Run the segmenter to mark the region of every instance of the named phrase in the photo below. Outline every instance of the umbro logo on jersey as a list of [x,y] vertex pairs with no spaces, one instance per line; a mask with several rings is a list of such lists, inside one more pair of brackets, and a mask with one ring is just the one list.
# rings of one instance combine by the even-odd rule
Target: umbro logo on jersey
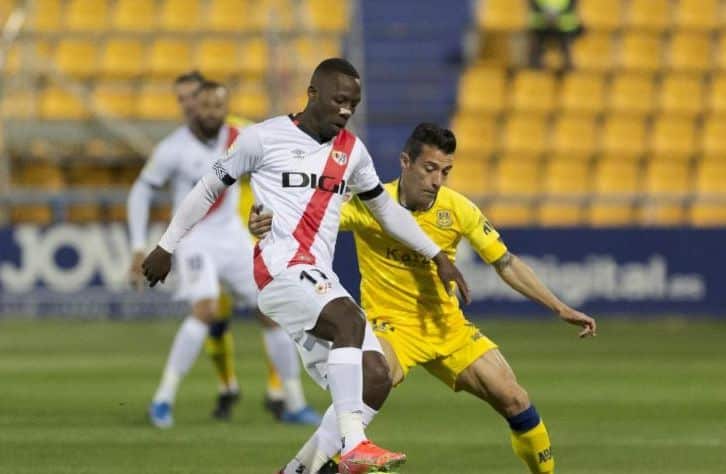
[[338,165],[342,166],[346,164],[348,160],[348,155],[345,153],[337,150],[333,150],[331,154],[331,155],[333,159]]
[[293,158],[299,159],[303,159],[305,157],[305,153],[303,150],[299,149],[295,149],[291,151]]
[[319,189],[328,192],[343,195],[347,192],[347,185],[345,179],[338,182],[336,177],[329,176],[325,175],[319,176],[314,173],[309,174],[302,172],[282,172],[282,188],[304,188]]

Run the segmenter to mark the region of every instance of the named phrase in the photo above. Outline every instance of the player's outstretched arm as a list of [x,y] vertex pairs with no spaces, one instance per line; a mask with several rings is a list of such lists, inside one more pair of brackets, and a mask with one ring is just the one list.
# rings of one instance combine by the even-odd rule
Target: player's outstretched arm
[[587,315],[570,307],[556,297],[538,278],[534,272],[526,263],[510,252],[506,253],[492,264],[501,278],[512,288],[529,298],[549,308],[563,320],[571,324],[582,327],[579,337],[595,336],[597,328],[595,320]]
[[146,240],[149,210],[154,193],[154,187],[141,178],[138,178],[133,185],[129,193],[127,201],[127,220],[132,250],[132,258],[131,267],[129,271],[129,280],[132,287],[139,291],[143,289],[143,283],[144,279],[141,265],[145,255],[144,249]]

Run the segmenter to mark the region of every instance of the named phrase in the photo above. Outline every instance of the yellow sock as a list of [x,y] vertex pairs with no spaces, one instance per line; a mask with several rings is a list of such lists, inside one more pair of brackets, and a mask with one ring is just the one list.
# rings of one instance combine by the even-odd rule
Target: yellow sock
[[221,385],[230,391],[235,391],[238,389],[235,371],[234,346],[234,340],[231,332],[226,329],[220,337],[208,335],[205,341],[205,350],[210,357],[214,365],[219,380]]
[[274,367],[267,356],[265,359],[268,371],[267,382],[267,392],[269,397],[276,398],[282,398],[283,390],[282,381]]
[[511,438],[512,447],[516,455],[522,459],[529,468],[530,472],[534,474],[550,474],[554,473],[555,462],[552,454],[549,436],[544,424],[541,420],[535,427],[525,432],[520,432],[512,431]]

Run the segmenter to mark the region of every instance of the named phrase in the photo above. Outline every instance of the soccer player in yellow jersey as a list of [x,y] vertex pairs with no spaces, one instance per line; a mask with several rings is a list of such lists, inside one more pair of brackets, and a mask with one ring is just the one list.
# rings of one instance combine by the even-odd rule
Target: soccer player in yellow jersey
[[[511,429],[511,441],[514,451],[524,462],[532,473],[554,473],[554,460],[546,427],[497,346],[466,319],[455,295],[440,288],[435,268],[429,261],[409,250],[384,232],[363,204],[354,198],[343,208],[340,228],[354,233],[361,274],[361,303],[383,346],[393,384],[400,384],[412,367],[419,365],[455,391],[464,390],[487,402],[506,419]],[[432,124],[424,123],[415,128],[400,157],[401,179],[386,184],[385,188],[403,206],[410,210],[423,230],[454,260],[459,242],[465,238],[486,262],[492,265],[507,284],[532,300],[543,304],[564,321],[581,327],[580,337],[595,336],[596,320],[564,304],[542,284],[529,266],[510,252],[496,230],[472,202],[444,184],[455,163],[454,156],[456,141],[452,132]],[[317,431],[288,466],[303,466],[302,473],[336,472],[317,469],[322,458],[333,456],[339,447],[334,442],[340,438],[329,434],[336,428],[325,416]],[[254,216],[250,223],[251,231],[259,236],[268,230],[272,217]]]

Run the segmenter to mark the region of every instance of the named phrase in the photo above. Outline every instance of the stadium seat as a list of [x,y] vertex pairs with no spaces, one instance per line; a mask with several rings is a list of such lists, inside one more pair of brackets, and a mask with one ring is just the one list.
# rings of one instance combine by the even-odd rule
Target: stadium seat
[[605,83],[603,76],[599,74],[576,72],[571,72],[564,77],[560,91],[559,104],[564,111],[591,114],[598,114],[604,109]]
[[689,223],[694,226],[699,227],[723,227],[726,223],[726,206],[724,206],[723,202],[717,202],[709,200],[697,200],[692,205],[689,214]]
[[509,32],[495,31],[489,31],[485,34],[479,36],[479,53],[477,62],[477,66],[504,68],[510,65],[511,59],[515,56],[516,44],[512,40],[512,36]]
[[231,111],[244,117],[257,120],[262,119],[268,116],[270,107],[267,91],[264,83],[249,83],[232,92],[230,107]]
[[694,189],[696,194],[702,197],[715,197],[726,198],[726,160],[722,159],[717,161],[702,161],[697,165],[695,177],[695,184]]
[[595,165],[593,176],[593,186],[592,190],[595,194],[604,196],[615,197],[634,195],[639,191],[640,177],[640,172],[639,165],[637,161],[619,156],[604,156]]
[[0,0],[0,24],[5,24],[5,23],[15,7],[16,3],[16,0]]
[[54,56],[54,60],[57,67],[61,73],[77,78],[86,79],[96,74],[98,63],[98,51],[95,42],[84,39],[64,39],[59,42],[56,48]]
[[507,152],[534,155],[539,155],[546,149],[547,137],[547,122],[544,118],[535,114],[511,114],[505,123],[501,136],[502,140],[499,148]]
[[149,56],[147,65],[147,72],[152,76],[156,78],[171,78],[188,71],[192,68],[191,43],[188,41],[175,39],[161,38],[155,40],[150,47]]
[[39,188],[48,191],[59,191],[65,188],[65,180],[62,172],[57,163],[51,160],[34,160],[22,163],[14,173],[13,179],[14,185],[21,187]]
[[646,166],[644,176],[644,183],[642,189],[646,194],[652,197],[662,197],[660,196],[682,198],[691,191],[691,173],[689,164],[682,161],[665,161],[654,159],[656,160],[650,160]]
[[681,32],[673,35],[668,50],[668,64],[672,69],[677,71],[700,72],[705,72],[711,69],[712,65],[712,59],[710,39],[708,34],[687,32]]
[[242,63],[242,70],[245,74],[260,77],[267,73],[268,67],[268,46],[266,41],[262,38],[256,38],[245,41],[242,46],[242,56],[244,59]]
[[123,203],[116,203],[110,204],[107,208],[107,219],[112,222],[126,222],[127,218],[126,209],[126,205]]
[[614,63],[613,44],[609,33],[604,33],[590,32],[575,40],[572,50],[572,60],[576,70],[606,72],[612,68]]
[[540,192],[541,185],[541,167],[538,161],[529,159],[526,155],[522,157],[515,155],[504,155],[493,169],[491,184],[491,191],[500,196],[521,196],[532,197]]
[[547,200],[538,205],[536,222],[540,225],[549,227],[576,226],[581,224],[583,216],[582,207],[579,203],[573,202],[567,202]]
[[36,92],[33,88],[21,88],[17,89],[11,88],[6,88],[3,94],[2,101],[2,113],[4,117],[11,119],[31,119],[37,117],[38,100]]
[[315,31],[320,31],[340,33],[347,31],[349,14],[348,7],[349,2],[342,2],[338,0],[310,0],[303,3],[307,8],[307,13],[311,21],[311,25]]
[[696,141],[694,124],[691,119],[679,117],[661,116],[654,121],[649,148],[651,152],[661,159],[687,159],[695,153],[696,149]]
[[21,72],[28,72],[39,75],[43,75],[47,74],[49,65],[52,64],[52,49],[50,43],[45,40],[20,40],[10,47],[3,72],[5,77],[12,78]]
[[501,68],[481,67],[476,67],[468,70],[462,77],[460,81],[458,97],[458,106],[460,111],[468,113],[496,113],[501,111],[504,107],[507,87],[507,83],[505,71]]
[[251,0],[245,13],[249,16],[247,20],[250,24],[251,29],[260,32],[289,31],[294,28],[296,21],[296,5],[289,0]]
[[544,168],[543,193],[552,197],[581,197],[586,195],[590,190],[591,185],[590,174],[590,166],[588,160],[565,155],[564,156],[556,155],[548,160]]
[[713,77],[708,91],[707,104],[706,106],[707,110],[714,114],[726,115],[726,74],[722,73]]
[[687,30],[704,31],[716,29],[723,21],[723,17],[720,11],[720,0],[677,0],[674,13],[674,20],[676,25],[679,30]]
[[244,60],[240,55],[239,42],[234,40],[212,38],[208,38],[201,41],[196,50],[196,59],[195,63],[207,76],[222,79],[226,79],[240,74]]
[[660,87],[659,100],[659,108],[662,113],[670,115],[677,115],[692,118],[703,113],[705,107],[704,102],[704,91],[703,82],[700,75],[669,74],[664,79]]
[[176,31],[185,32],[198,30],[201,16],[199,0],[163,0],[160,12],[159,23],[162,30],[169,31]]
[[62,28],[61,20],[63,16],[63,9],[61,0],[35,0],[28,12],[27,26],[30,31],[42,33],[51,33],[60,32]]
[[511,202],[495,200],[483,207],[482,211],[494,226],[500,228],[523,226],[529,226],[534,220],[534,210],[530,203]]
[[157,3],[152,1],[126,0],[117,0],[112,15],[112,24],[113,28],[119,31],[138,32],[154,32],[157,24]]
[[108,12],[106,0],[71,0],[66,9],[65,25],[67,29],[71,31],[94,32],[101,32],[106,30],[108,26]]
[[94,105],[99,113],[105,116],[115,118],[129,118],[134,116],[135,112],[136,95],[134,89],[128,86],[108,84],[100,84],[95,87],[92,97]]
[[107,41],[103,47],[101,54],[101,62],[100,69],[102,75],[108,78],[129,79],[138,77],[143,73],[145,50],[145,46],[140,40],[115,38]]
[[704,155],[709,156],[719,156],[726,157],[726,117],[720,116],[714,116],[705,121],[702,131],[701,149]]
[[480,30],[487,31],[514,31],[524,29],[528,16],[526,1],[522,0],[488,0],[485,2],[478,2],[477,21]]
[[248,13],[252,8],[249,1],[237,0],[211,0],[208,14],[203,16],[203,21],[205,21],[204,29],[215,31],[233,33],[239,33],[249,31],[251,27]]
[[609,108],[614,112],[628,114],[646,115],[652,112],[654,108],[655,89],[653,76],[649,74],[633,73],[622,73],[616,75],[613,79],[611,86],[607,103]]
[[598,136],[596,122],[594,117],[561,114],[555,122],[550,145],[550,150],[556,153],[574,156],[586,157],[592,154],[596,148]]
[[529,111],[536,112],[550,112],[554,107],[555,92],[556,84],[554,75],[549,73],[530,70],[522,70],[516,74],[513,80],[510,98],[510,106],[515,110],[523,112]]
[[596,31],[604,31],[611,32],[622,27],[622,6],[621,2],[610,0],[580,0],[578,7],[579,14],[583,22],[589,30]]
[[630,0],[626,2],[625,21],[625,25],[628,29],[641,31],[648,30],[660,32],[668,29],[671,24],[671,9],[670,0]]
[[66,90],[56,87],[50,87],[42,90],[40,101],[40,113],[42,118],[52,120],[71,120],[88,118],[89,115],[87,107],[75,96]]
[[606,117],[604,121],[601,134],[602,136],[601,149],[605,152],[611,154],[620,154],[626,156],[640,155],[645,152],[646,146],[646,128],[644,119],[635,116],[614,114]]
[[323,60],[330,57],[337,57],[341,54],[339,41],[337,39],[333,40],[326,38],[314,38],[303,36],[293,40],[291,45],[284,48],[294,53],[291,56],[293,65],[300,71],[311,71]]
[[15,204],[10,206],[10,224],[19,224],[26,223],[38,225],[47,225],[53,222],[53,212],[51,208],[48,204]]
[[142,119],[157,120],[178,120],[181,113],[175,97],[172,92],[170,84],[164,83],[160,84],[148,83],[143,86],[138,99],[136,115]]
[[98,203],[88,202],[90,203],[81,203],[69,204],[66,209],[65,221],[73,223],[80,224],[101,222],[103,219],[103,210]]
[[489,179],[489,173],[486,165],[488,161],[482,157],[472,156],[457,156],[454,165],[447,181],[447,185],[460,192],[470,197],[478,197],[490,192]]
[[655,72],[662,67],[662,61],[661,40],[659,35],[637,31],[624,33],[617,63],[621,68],[631,71]]
[[634,220],[634,210],[632,204],[625,202],[608,202],[596,201],[586,208],[586,222],[593,227],[619,227],[632,225]]
[[96,164],[80,162],[72,162],[65,172],[66,180],[69,186],[82,187],[107,187],[115,185],[112,171],[107,165],[101,164]]
[[718,38],[716,53],[715,62],[715,66],[722,71],[726,70],[726,33],[722,32]]
[[485,159],[496,147],[499,128],[496,119],[492,116],[481,114],[476,115],[459,113],[455,118],[452,124],[452,129],[457,137],[457,156],[462,155],[475,156],[479,159]]
[[683,204],[679,202],[670,202],[646,201],[638,211],[638,220],[641,225],[650,226],[677,226],[681,225],[685,222],[686,214]]
[[172,213],[172,209],[171,205],[167,204],[156,204],[151,207],[149,218],[150,222],[168,222],[171,218]]

